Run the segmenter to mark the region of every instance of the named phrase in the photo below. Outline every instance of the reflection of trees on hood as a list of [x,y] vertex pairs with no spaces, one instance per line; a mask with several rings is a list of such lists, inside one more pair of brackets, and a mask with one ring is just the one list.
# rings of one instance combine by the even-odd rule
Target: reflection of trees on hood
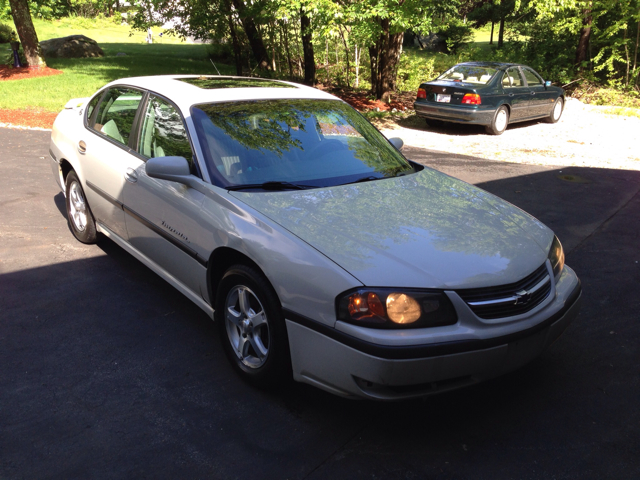
[[412,169],[404,159],[368,121],[346,104],[337,100],[278,99],[217,104],[199,105],[194,108],[194,116],[204,123],[203,113],[215,127],[246,149],[275,154],[281,157],[286,153],[296,149],[313,153],[313,149],[320,143],[322,137],[329,138],[333,135],[346,136],[349,149],[353,152],[353,156],[377,172],[385,176],[393,176]]
[[360,268],[367,268],[367,259],[377,255],[373,251],[385,252],[391,244],[402,245],[423,244],[430,245],[443,252],[457,252],[484,256],[513,258],[512,251],[526,248],[517,241],[527,237],[523,230],[530,232],[537,227],[545,231],[546,227],[493,195],[451,177],[427,169],[419,174],[369,183],[288,193],[242,194],[238,197],[280,223],[286,228],[326,253],[337,262],[360,263]]

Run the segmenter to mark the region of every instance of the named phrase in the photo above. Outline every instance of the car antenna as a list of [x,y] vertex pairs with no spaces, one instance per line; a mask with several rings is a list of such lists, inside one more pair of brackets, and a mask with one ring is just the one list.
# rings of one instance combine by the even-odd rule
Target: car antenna
[[221,75],[219,71],[215,65],[215,64],[211,58],[210,60],[212,64],[216,70],[218,75],[220,76]]

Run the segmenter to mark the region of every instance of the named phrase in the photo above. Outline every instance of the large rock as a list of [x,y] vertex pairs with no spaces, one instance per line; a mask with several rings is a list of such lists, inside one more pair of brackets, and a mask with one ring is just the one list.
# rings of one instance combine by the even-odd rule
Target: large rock
[[426,50],[437,52],[447,53],[446,38],[441,34],[433,33],[428,34],[430,35],[417,35],[414,40],[415,45]]
[[95,57],[100,57],[104,56],[104,52],[99,46],[96,41],[83,35],[72,35],[67,37],[57,38],[40,42],[40,46],[44,57],[55,58],[72,58]]

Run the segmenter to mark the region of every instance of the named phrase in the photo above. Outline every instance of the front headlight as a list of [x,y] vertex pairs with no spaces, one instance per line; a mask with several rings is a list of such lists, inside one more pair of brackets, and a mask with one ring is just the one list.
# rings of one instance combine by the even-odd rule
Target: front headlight
[[451,325],[457,323],[457,316],[454,308],[449,299],[444,293],[409,289],[377,288],[361,288],[345,292],[336,299],[337,318],[350,323],[363,326],[377,328],[419,328]]
[[563,248],[557,236],[554,237],[548,256],[552,267],[553,273],[555,278],[558,279],[559,276],[563,269],[565,260]]

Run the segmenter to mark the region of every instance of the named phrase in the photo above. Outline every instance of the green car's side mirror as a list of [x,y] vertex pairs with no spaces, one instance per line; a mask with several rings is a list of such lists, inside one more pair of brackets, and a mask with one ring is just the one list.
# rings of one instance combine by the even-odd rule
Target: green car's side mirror
[[546,80],[544,84],[545,86],[546,87],[550,87],[552,83],[552,82],[548,80],[547,81]]

